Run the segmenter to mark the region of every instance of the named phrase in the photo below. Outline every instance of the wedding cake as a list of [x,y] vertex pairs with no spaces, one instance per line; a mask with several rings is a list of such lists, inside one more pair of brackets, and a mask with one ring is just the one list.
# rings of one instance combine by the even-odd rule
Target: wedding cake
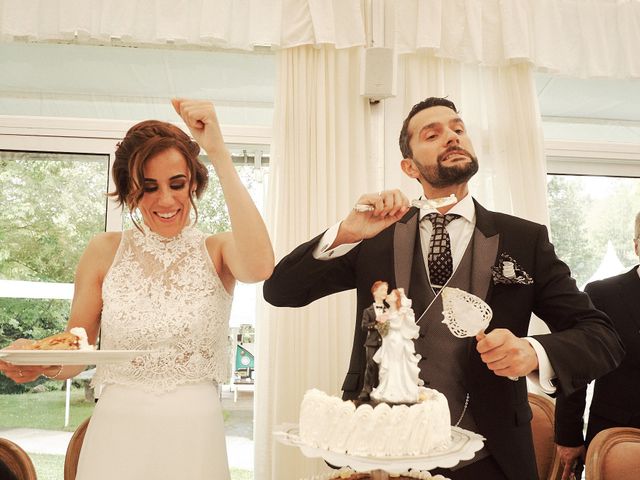
[[386,403],[379,403],[374,407],[368,403],[356,407],[352,401],[344,401],[337,397],[330,396],[314,388],[305,394],[301,407],[299,427],[299,436],[305,444],[318,448],[359,456],[373,456],[377,457],[422,455],[445,449],[451,441],[451,431],[449,407],[445,396],[433,389],[424,389],[424,395],[419,402],[412,405],[390,405]]
[[378,320],[384,324],[382,344],[372,359],[379,365],[378,384],[371,392],[372,403],[363,403],[358,406],[352,401],[345,401],[315,389],[306,392],[301,405],[299,421],[299,436],[304,443],[313,447],[350,455],[383,457],[424,455],[446,449],[451,443],[451,418],[447,400],[439,391],[422,387],[423,383],[419,378],[419,355],[415,354],[413,339],[418,337],[419,329],[415,322],[409,301],[400,288],[391,292],[386,300],[392,307]]

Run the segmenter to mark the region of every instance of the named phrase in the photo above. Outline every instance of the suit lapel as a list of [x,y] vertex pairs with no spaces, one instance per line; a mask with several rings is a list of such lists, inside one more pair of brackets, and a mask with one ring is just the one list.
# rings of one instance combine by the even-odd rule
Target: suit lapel
[[395,281],[396,288],[404,288],[405,292],[409,292],[412,264],[417,233],[418,221],[417,208],[411,208],[407,214],[400,220],[396,224],[394,231],[393,245]]
[[470,293],[471,293],[487,302],[491,278],[491,267],[494,266],[498,255],[498,251],[500,243],[500,235],[497,230],[492,214],[474,200],[476,212],[476,227],[472,238],[473,244],[473,251]]
[[497,257],[500,235],[496,234],[490,237],[486,237],[480,230],[476,228],[473,235],[473,251],[471,273],[471,278],[470,293],[486,301],[491,278],[491,268],[495,263]]

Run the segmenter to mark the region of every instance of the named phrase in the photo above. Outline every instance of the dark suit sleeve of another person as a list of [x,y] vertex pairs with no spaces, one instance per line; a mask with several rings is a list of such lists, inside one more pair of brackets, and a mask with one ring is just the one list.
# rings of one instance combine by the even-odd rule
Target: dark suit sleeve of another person
[[584,429],[584,413],[586,402],[586,398],[587,388],[585,387],[577,390],[568,396],[560,395],[556,396],[555,413],[555,442],[559,445],[569,447],[578,447],[584,444],[583,427]]
[[[608,313],[624,345],[626,354],[618,368],[599,378],[595,382],[588,423],[586,442],[588,444],[598,432],[604,429],[619,426],[629,426],[638,428],[640,424],[640,291],[640,280],[636,267],[626,273],[588,284],[585,289],[596,307]],[[560,445],[575,446],[578,438],[582,438],[582,414],[585,403],[585,395],[583,390],[566,398],[558,397],[556,405],[556,440]]]
[[557,394],[568,395],[586,386],[591,379],[599,377],[614,369],[620,362],[624,353],[620,340],[606,314],[596,309],[587,295],[579,291],[567,265],[558,258],[549,240],[546,227],[540,226],[537,235],[533,271],[535,296],[532,311],[548,325],[553,334],[533,336],[541,344],[548,356],[557,378]]
[[320,298],[355,287],[355,273],[353,265],[359,246],[355,247],[346,254],[335,259],[325,260],[318,260],[313,257],[313,252],[322,236],[322,234],[299,246],[286,256],[277,264],[271,277],[263,283],[263,294],[266,301],[275,306],[282,307],[299,307],[304,306]]
[[[583,387],[578,389],[570,395],[559,395],[556,397],[555,414],[555,442],[559,445],[569,447],[578,447],[584,444],[584,435],[583,435],[585,420],[584,416],[586,404],[587,387]],[[597,301],[597,295],[593,290],[593,282],[586,285],[585,290],[594,304],[595,308],[602,309],[601,303]]]

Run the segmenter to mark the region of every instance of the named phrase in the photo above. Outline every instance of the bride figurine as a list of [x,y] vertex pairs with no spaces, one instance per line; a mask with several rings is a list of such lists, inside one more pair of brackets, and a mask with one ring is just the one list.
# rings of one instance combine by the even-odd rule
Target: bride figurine
[[388,330],[382,341],[382,345],[372,359],[379,364],[379,384],[371,393],[371,398],[375,400],[395,404],[407,403],[412,404],[417,403],[423,382],[419,378],[419,371],[418,362],[421,357],[416,353],[413,340],[418,337],[419,327],[415,322],[414,312],[411,308],[411,300],[405,296],[403,289],[399,288],[394,290],[387,296],[386,301],[389,305],[389,310],[378,319],[388,324]]

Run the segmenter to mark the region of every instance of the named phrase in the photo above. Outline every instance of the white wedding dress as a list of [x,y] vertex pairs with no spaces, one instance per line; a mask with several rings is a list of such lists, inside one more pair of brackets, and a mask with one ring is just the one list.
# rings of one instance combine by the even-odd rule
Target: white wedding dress
[[112,265],[103,282],[102,292],[101,349],[150,350],[132,361],[99,365],[93,381],[94,386],[104,385],[86,433],[79,460],[76,480],[182,480],[229,479],[222,413],[216,385],[228,378],[229,353],[228,324],[232,298],[224,289],[205,247],[205,235],[194,227],[187,227],[178,236],[168,239],[155,234],[143,225],[144,234],[136,229],[125,231]]

